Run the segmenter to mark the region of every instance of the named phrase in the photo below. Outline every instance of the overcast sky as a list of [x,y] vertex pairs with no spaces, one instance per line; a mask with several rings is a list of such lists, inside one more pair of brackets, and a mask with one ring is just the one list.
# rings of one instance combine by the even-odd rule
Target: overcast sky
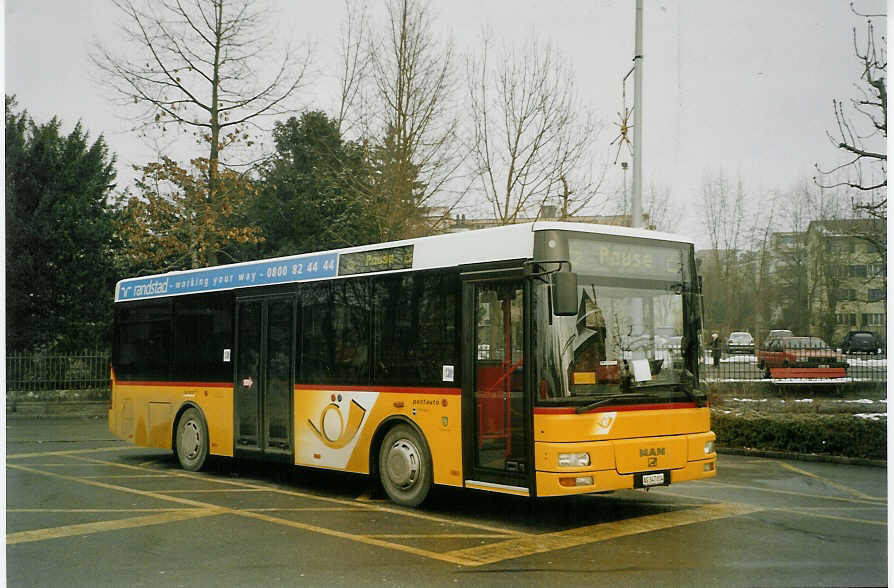
[[[644,83],[643,162],[644,184],[670,190],[673,203],[684,211],[680,231],[694,235],[702,232],[699,201],[704,174],[721,170],[732,178],[741,175],[748,193],[757,199],[774,190],[784,191],[813,176],[815,162],[832,163],[840,158],[824,134],[833,124],[832,99],[852,97],[859,72],[853,50],[852,29],[864,31],[864,19],[851,14],[847,0],[686,0],[644,0]],[[95,38],[114,49],[117,45],[116,9],[106,0],[5,0],[5,89],[40,123],[57,114],[69,129],[80,119],[94,138],[102,133],[119,160],[119,179],[133,177],[125,166],[147,163],[153,152],[125,129],[126,125],[104,97],[106,91],[98,86],[87,55]],[[621,81],[633,63],[634,0],[451,0],[433,2],[436,35],[453,38],[458,53],[477,51],[482,28],[487,26],[497,42],[520,43],[531,33],[549,41],[573,63],[577,87],[605,127],[599,138],[609,165],[614,156],[607,145],[617,134],[618,111],[622,111]],[[322,72],[336,63],[337,40],[343,15],[342,2],[283,0],[275,3],[281,36],[295,43],[314,42],[316,67]],[[334,80],[322,74],[299,98],[304,105],[334,112]],[[863,12],[884,12],[885,0],[857,0],[856,6]],[[621,187],[621,166],[610,166],[607,190]],[[378,0],[369,0],[371,12],[385,12]],[[634,93],[630,76],[628,99]]]

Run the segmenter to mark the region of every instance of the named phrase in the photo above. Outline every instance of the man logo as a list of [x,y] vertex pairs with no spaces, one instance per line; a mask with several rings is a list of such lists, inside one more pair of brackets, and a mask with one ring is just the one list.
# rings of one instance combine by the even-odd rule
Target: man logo
[[640,449],[640,457],[647,457],[647,467],[654,468],[658,466],[658,457],[666,455],[666,451],[664,447],[659,447],[655,448],[644,448]]
[[352,399],[349,409],[348,420],[346,426],[338,404],[330,403],[321,412],[319,429],[309,418],[307,423],[319,440],[331,449],[340,449],[346,446],[356,436],[365,415],[366,410]]
[[666,455],[666,450],[662,446],[657,448],[644,448],[639,451],[641,457],[653,457],[662,456]]

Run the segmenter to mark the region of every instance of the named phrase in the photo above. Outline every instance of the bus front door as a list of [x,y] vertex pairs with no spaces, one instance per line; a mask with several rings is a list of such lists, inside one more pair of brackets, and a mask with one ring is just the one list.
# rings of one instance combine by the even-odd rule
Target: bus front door
[[294,300],[291,296],[278,298],[240,300],[237,304],[237,331],[234,412],[234,449],[236,455],[245,457],[262,455],[270,458],[288,460],[292,454],[292,405],[294,341]]
[[465,462],[472,467],[466,475],[468,486],[525,495],[529,494],[531,469],[530,406],[527,390],[525,352],[525,282],[520,280],[467,282],[465,288],[465,307],[475,311],[467,314],[465,329],[474,335],[465,339],[473,345],[465,350],[467,364],[473,368],[464,370],[464,404],[472,409],[465,411],[464,420],[467,424],[464,435],[473,442],[466,444]]

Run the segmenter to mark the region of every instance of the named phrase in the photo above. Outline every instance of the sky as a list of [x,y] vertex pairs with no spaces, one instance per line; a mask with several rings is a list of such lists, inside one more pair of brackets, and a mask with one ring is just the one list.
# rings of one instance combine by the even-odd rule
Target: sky
[[[815,162],[830,167],[842,158],[825,136],[834,124],[832,100],[855,97],[859,71],[853,48],[853,27],[862,34],[866,20],[851,13],[848,0],[686,0],[644,0],[643,186],[666,190],[681,221],[673,230],[696,237],[697,244],[706,245],[700,211],[701,189],[706,175],[721,172],[732,179],[741,177],[751,206],[757,209],[770,193],[786,191],[811,179]],[[114,109],[88,58],[95,40],[113,49],[128,50],[119,40],[116,8],[107,0],[5,0],[5,89],[39,123],[58,115],[68,130],[79,120],[94,138],[102,134],[118,158],[119,182],[125,186],[133,176],[128,167],[152,160],[153,150],[128,130],[127,112]],[[635,10],[633,0],[433,0],[433,34],[442,39],[451,38],[460,57],[478,51],[483,29],[498,43],[521,44],[530,34],[549,42],[571,62],[579,95],[602,123],[604,129],[596,139],[608,169],[604,190],[619,193],[623,176],[609,143],[617,136],[618,113],[623,111],[621,82],[632,66]],[[280,40],[313,45],[316,75],[296,98],[302,106],[334,112],[336,79],[327,73],[337,65],[337,44],[344,13],[342,2],[270,1]],[[885,0],[857,0],[856,7],[864,12],[884,12]],[[382,1],[368,0],[374,18],[385,14]],[[633,95],[632,75],[627,85],[628,107]]]

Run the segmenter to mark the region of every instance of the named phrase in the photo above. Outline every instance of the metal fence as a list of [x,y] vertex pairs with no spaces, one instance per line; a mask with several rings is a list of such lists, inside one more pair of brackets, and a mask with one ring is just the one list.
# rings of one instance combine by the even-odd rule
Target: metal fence
[[68,355],[15,354],[6,357],[6,394],[50,391],[108,389],[110,385],[110,355],[102,353]]
[[845,354],[824,349],[811,349],[807,348],[784,354],[774,354],[759,350],[755,353],[728,353],[724,351],[715,367],[711,353],[705,355],[705,379],[710,382],[766,381],[783,382],[799,381],[810,382],[848,383],[867,382],[887,382],[887,354]]
[[[763,351],[755,353],[730,354],[724,351],[716,366],[710,353],[705,355],[704,378],[710,382],[766,381],[795,380],[832,381],[836,383],[863,382],[887,382],[887,354],[837,354],[833,357],[815,358],[799,361],[796,357],[771,359]],[[6,357],[6,392],[14,396],[29,392],[80,390],[108,390],[110,386],[110,355],[103,353],[68,355],[17,354]],[[805,350],[804,356],[809,356],[814,350]]]

